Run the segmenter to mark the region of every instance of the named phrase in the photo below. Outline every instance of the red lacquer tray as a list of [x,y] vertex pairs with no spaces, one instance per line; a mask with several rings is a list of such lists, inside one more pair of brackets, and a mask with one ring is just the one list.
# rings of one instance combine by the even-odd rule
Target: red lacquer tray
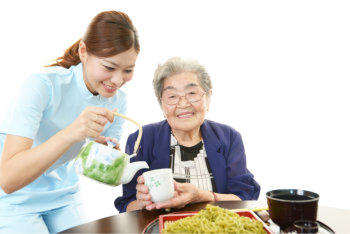
[[[159,216],[159,232],[160,234],[162,230],[166,221],[176,221],[176,220],[197,214],[199,212],[185,212],[181,213],[178,213],[162,215]],[[273,234],[273,233],[268,227],[254,212],[250,211],[232,211],[242,216],[249,217],[249,218],[257,220],[261,222],[262,222],[264,229],[268,234]]]

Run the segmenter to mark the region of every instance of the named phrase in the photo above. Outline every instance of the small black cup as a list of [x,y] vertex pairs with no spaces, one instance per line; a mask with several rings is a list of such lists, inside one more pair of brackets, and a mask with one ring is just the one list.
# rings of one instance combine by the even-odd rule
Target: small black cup
[[308,220],[298,220],[294,222],[293,227],[294,225],[294,230],[298,233],[317,233],[318,231],[318,223],[316,221]]

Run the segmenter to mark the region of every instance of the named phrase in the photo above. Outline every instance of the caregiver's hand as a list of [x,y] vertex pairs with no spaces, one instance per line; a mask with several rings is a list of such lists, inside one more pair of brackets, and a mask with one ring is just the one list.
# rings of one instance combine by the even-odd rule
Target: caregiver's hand
[[181,208],[192,202],[199,201],[201,200],[200,191],[195,185],[188,183],[179,183],[175,181],[174,182],[174,187],[175,191],[174,195],[169,201],[157,203],[156,205],[156,209],[167,208]]
[[74,122],[64,129],[67,139],[73,143],[85,140],[85,138],[89,137],[94,138],[98,138],[101,134],[104,129],[104,126],[109,122],[113,123],[114,117],[111,111],[105,108],[101,107],[88,107],[84,109]]
[[115,144],[114,148],[118,150],[122,150],[120,148],[120,144],[118,140],[116,138],[101,136],[99,136],[94,139],[94,140],[99,143],[107,145],[108,140],[109,141],[115,143]]

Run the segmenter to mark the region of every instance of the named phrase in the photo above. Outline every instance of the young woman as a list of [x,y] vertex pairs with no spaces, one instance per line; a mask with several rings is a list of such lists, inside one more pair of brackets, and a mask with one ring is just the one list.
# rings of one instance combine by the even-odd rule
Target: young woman
[[84,222],[78,196],[78,178],[71,160],[76,157],[86,138],[92,138],[102,143],[111,140],[118,144],[122,131],[122,120],[113,116],[111,110],[126,113],[126,94],[119,90],[124,84],[132,79],[136,60],[140,49],[137,33],[130,19],[125,13],[116,11],[105,11],[95,16],[89,25],[83,37],[66,50],[63,56],[58,58],[55,63],[47,67],[45,72],[34,74],[24,82],[19,96],[11,107],[0,127],[0,148],[2,152],[0,160],[0,232],[12,232],[23,233],[27,232],[50,233],[56,233]]

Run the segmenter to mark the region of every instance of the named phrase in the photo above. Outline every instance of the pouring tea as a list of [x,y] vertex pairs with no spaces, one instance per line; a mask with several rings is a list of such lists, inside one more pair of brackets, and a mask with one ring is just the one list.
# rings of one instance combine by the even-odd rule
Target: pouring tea
[[114,186],[129,183],[139,169],[149,168],[148,164],[144,161],[130,163],[130,158],[136,156],[139,145],[142,135],[142,127],[134,120],[122,114],[113,112],[112,113],[116,116],[129,120],[139,127],[139,134],[134,146],[134,151],[132,156],[118,150],[114,149],[114,142],[107,142],[109,146],[87,139],[85,144],[82,147],[78,155],[80,173],[90,178],[106,184]]

